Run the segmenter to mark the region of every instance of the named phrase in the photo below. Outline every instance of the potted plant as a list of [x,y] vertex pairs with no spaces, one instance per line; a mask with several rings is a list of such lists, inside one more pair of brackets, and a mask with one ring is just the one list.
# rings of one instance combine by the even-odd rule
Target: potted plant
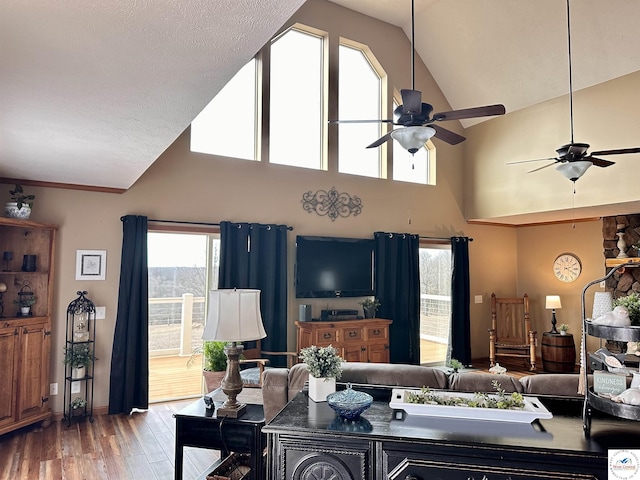
[[31,307],[36,303],[37,297],[30,295],[32,296],[23,296],[18,300],[14,300],[14,304],[18,305],[19,309],[19,316],[31,316]]
[[559,330],[561,335],[566,335],[568,330],[570,328],[568,324],[564,323],[558,326],[558,330]]
[[309,372],[309,397],[316,402],[326,401],[326,396],[335,391],[335,383],[342,373],[342,364],[344,360],[337,354],[337,350],[330,345],[326,347],[319,347],[313,345],[301,349],[299,357],[305,363]]
[[86,367],[90,365],[93,361],[97,359],[88,343],[81,343],[77,344],[73,344],[65,348],[64,353],[64,363],[71,366],[72,372],[72,379],[80,379],[85,377],[86,373]]
[[372,298],[369,297],[358,303],[363,306],[364,318],[375,318],[377,309],[381,305],[378,299],[374,297]]
[[72,400],[70,407],[72,416],[78,416],[83,414],[84,412],[83,410],[86,405],[86,400],[80,397],[77,397]]
[[11,218],[28,219],[31,213],[31,208],[36,195],[27,195],[25,194],[21,185],[16,184],[13,190],[9,191],[11,197],[11,201],[6,203],[5,208],[5,215]]
[[458,373],[459,369],[462,369],[464,366],[461,362],[454,358],[451,358],[447,364],[448,367],[452,369],[453,373]]
[[627,308],[630,320],[632,326],[640,326],[640,296],[637,292],[633,292],[625,296],[614,299],[613,303],[613,307],[621,305]]
[[196,354],[203,354],[203,375],[205,382],[207,392],[211,392],[220,387],[221,382],[225,375],[227,366],[227,357],[224,351],[226,343],[221,341],[204,341],[202,347],[194,349],[193,353],[187,363],[188,367],[194,363]]

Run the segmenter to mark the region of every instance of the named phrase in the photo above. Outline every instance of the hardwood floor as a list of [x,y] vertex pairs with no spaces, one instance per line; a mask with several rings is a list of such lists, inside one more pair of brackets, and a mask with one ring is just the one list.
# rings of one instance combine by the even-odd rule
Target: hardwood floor
[[[86,479],[119,480],[169,480],[174,478],[174,441],[175,421],[172,415],[194,400],[155,404],[147,412],[128,415],[97,415],[91,424],[87,419],[73,424],[68,428],[66,423],[55,421],[49,427],[31,426],[0,436],[0,479],[23,480],[82,480]],[[218,451],[186,447],[184,457],[184,479],[192,479],[204,472],[219,456]]]

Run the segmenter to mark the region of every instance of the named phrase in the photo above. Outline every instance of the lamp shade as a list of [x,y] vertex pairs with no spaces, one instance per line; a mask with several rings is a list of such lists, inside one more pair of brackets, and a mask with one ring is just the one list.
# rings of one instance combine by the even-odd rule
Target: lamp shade
[[560,297],[557,295],[547,295],[546,298],[546,309],[562,309],[561,304]]
[[203,340],[212,340],[234,342],[255,340],[267,337],[263,325],[260,310],[260,290],[240,289],[210,290],[206,325],[202,336]]
[[432,127],[416,126],[407,127],[396,129],[391,132],[391,137],[399,142],[401,146],[407,150],[412,154],[415,154],[419,149],[423,147],[428,140],[435,135],[436,131]]
[[577,180],[587,171],[587,169],[593,165],[593,163],[586,160],[577,161],[569,162],[562,163],[555,168],[559,172],[568,179],[575,182]]

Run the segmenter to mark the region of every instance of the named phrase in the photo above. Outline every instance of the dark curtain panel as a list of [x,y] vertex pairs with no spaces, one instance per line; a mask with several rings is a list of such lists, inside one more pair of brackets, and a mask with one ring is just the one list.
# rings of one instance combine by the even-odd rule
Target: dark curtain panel
[[[263,350],[281,352],[287,351],[287,225],[269,225],[241,223],[221,222],[221,255],[219,281],[219,288],[249,288],[261,290],[261,312],[267,336],[261,343]],[[282,356],[271,356],[271,366],[286,366],[286,359]]]
[[466,237],[451,237],[452,264],[452,274],[451,285],[452,289],[451,298],[451,358],[457,359],[464,365],[471,365],[470,313],[469,255],[469,251],[468,246],[470,239]]
[[390,363],[420,364],[419,347],[420,295],[419,256],[419,239],[418,235],[377,232],[373,235],[375,239],[375,293],[381,304],[376,316],[393,320],[390,329]]
[[147,217],[130,215],[121,218],[123,225],[123,238],[117,314],[112,351],[110,379],[109,414],[130,414],[133,408],[148,409],[148,278],[147,259]]

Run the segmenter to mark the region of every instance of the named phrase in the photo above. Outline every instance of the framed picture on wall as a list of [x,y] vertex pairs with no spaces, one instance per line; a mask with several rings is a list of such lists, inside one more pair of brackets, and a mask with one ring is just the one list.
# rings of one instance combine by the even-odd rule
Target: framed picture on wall
[[77,250],[76,261],[76,280],[105,280],[106,276],[106,250]]

